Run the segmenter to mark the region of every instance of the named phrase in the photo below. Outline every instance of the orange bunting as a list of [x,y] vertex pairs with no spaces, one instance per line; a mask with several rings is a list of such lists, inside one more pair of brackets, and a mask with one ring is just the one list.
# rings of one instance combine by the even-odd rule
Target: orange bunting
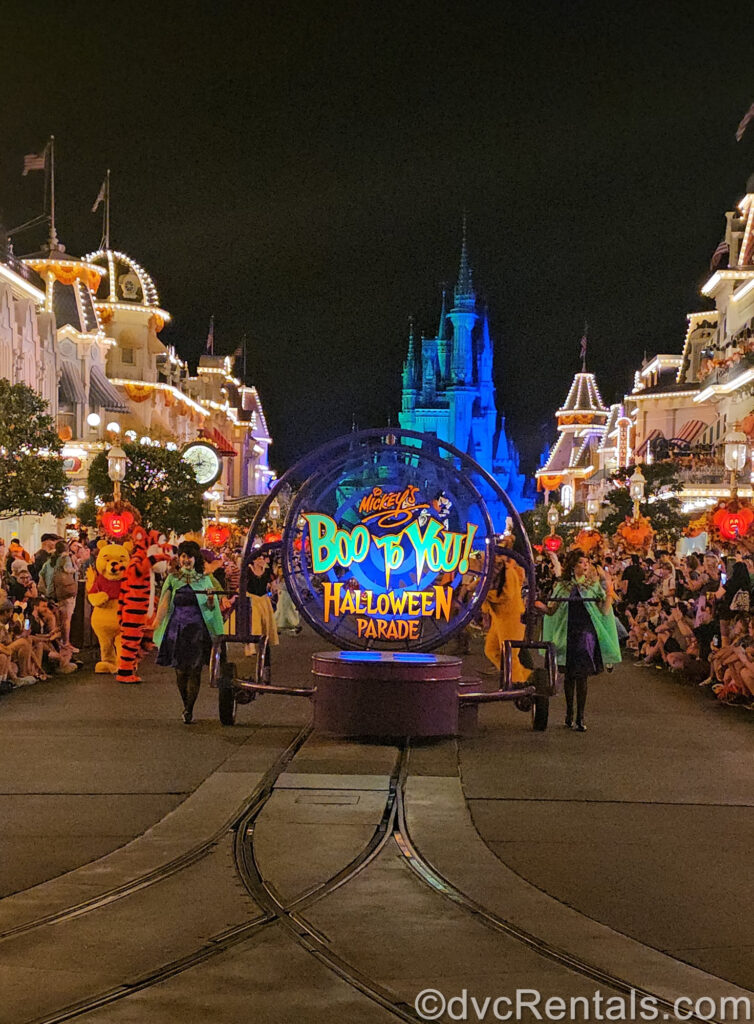
[[538,478],[541,483],[541,485],[545,490],[552,491],[557,490],[562,484],[565,478],[561,475],[543,475]]
[[151,395],[153,389],[151,385],[145,384],[141,384],[137,382],[130,382],[123,385],[127,395],[134,402],[140,403],[148,399]]

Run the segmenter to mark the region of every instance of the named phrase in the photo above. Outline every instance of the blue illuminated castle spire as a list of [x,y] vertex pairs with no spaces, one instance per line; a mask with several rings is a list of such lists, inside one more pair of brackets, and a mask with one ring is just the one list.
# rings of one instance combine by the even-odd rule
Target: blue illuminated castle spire
[[453,306],[447,311],[447,295],[444,288],[436,337],[416,339],[412,320],[410,325],[407,357],[403,367],[402,388],[402,408],[399,416],[401,427],[433,434],[470,455],[497,479],[519,509],[531,507],[534,501],[524,496],[525,478],[519,471],[519,456],[514,444],[507,436],[504,418],[497,410],[493,371],[494,347],[487,308],[480,312],[474,287],[466,234],[466,219],[464,215],[462,242],[457,281],[453,289]]

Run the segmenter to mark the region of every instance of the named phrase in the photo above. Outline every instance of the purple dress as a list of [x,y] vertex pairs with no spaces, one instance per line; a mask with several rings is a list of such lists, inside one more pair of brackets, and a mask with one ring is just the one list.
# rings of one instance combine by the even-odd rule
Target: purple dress
[[601,673],[604,669],[598,637],[587,608],[576,585],[569,594],[565,672],[573,677],[596,675]]
[[185,584],[174,591],[173,606],[169,622],[161,643],[156,661],[157,664],[186,672],[200,671],[203,665],[208,664],[212,645],[210,635],[203,618],[196,595],[190,585]]

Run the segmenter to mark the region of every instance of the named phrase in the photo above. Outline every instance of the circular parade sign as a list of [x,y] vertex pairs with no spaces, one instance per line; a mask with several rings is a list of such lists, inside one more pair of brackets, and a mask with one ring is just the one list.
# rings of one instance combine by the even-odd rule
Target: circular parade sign
[[517,513],[502,489],[472,459],[431,435],[391,428],[350,434],[318,449],[287,472],[259,510],[247,537],[241,591],[243,602],[248,565],[262,538],[265,511],[283,487],[291,489],[281,546],[284,579],[290,595],[305,621],[340,649],[426,651],[440,646],[472,620],[487,593],[495,551],[496,529],[483,494],[494,487],[496,499],[502,499],[510,517],[525,538]]

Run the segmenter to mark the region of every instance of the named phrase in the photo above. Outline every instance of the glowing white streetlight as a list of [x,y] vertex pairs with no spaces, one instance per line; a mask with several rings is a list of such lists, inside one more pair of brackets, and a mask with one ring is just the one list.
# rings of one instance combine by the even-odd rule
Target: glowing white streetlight
[[646,483],[646,479],[642,473],[638,465],[629,480],[629,490],[630,496],[633,502],[633,515],[635,519],[638,518],[640,504],[644,499]]
[[87,417],[87,422],[90,427],[95,428],[99,426],[101,422],[101,417],[96,413],[90,413]]
[[110,448],[107,455],[108,469],[108,475],[114,486],[114,500],[117,504],[120,500],[120,486],[126,475],[127,457],[123,449],[116,445]]

